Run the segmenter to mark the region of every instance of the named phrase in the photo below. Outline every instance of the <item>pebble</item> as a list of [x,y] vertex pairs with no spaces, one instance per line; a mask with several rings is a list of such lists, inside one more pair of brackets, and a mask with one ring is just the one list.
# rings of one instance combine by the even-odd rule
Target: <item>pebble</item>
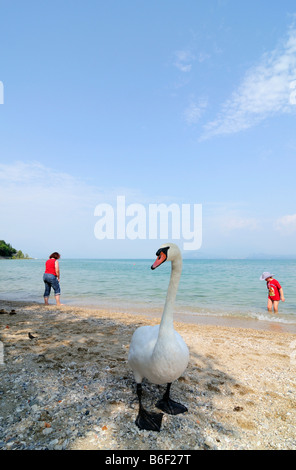
[[58,439],[52,439],[54,440],[50,441],[49,445],[52,446],[56,446],[58,443],[59,442]]
[[[98,357],[94,326],[100,324],[102,329],[109,328],[113,331],[115,327],[113,319],[89,323],[91,328],[87,331],[87,322],[82,330],[76,316],[72,326],[77,325],[77,344],[52,348],[50,343],[42,345],[43,337],[50,336],[58,325],[65,327],[58,316],[46,311],[41,319],[43,328],[38,335],[38,343],[20,348],[14,337],[6,351],[4,367],[0,367],[1,401],[4,405],[0,417],[0,449],[40,450],[44,449],[65,450],[79,449],[148,450],[252,449],[256,447],[274,449],[296,449],[294,410],[290,408],[276,421],[287,426],[287,434],[281,433],[281,429],[275,430],[271,419],[267,419],[264,414],[264,395],[257,399],[253,419],[249,419],[248,396],[240,393],[219,369],[206,369],[207,362],[196,380],[197,372],[189,369],[188,377],[173,387],[173,399],[182,400],[190,412],[175,416],[164,415],[161,433],[139,430],[135,423],[138,406],[134,380],[131,372],[126,365],[128,347],[120,345],[121,335],[116,336],[120,358],[120,365],[108,352],[108,348]],[[150,409],[164,389],[144,382],[143,389],[143,399]],[[256,417],[261,431],[260,435],[247,425],[254,425]],[[48,333],[49,321],[56,321],[52,332]],[[94,344],[87,347],[80,346],[91,339]],[[59,342],[66,341],[69,335],[59,337]]]
[[51,428],[45,428],[42,432],[43,435],[47,435],[52,433],[53,431],[53,429]]
[[215,444],[213,439],[209,436],[205,438],[204,444],[205,446],[211,449],[214,449],[215,448]]

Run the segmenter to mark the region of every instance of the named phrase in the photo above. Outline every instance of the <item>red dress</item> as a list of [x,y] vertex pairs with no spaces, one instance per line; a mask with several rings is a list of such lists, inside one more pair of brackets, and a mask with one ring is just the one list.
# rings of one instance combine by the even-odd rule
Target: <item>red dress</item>
[[280,299],[280,295],[279,291],[281,288],[281,286],[277,280],[273,279],[267,283],[267,287],[269,291],[269,293],[268,298],[273,301],[279,301]]

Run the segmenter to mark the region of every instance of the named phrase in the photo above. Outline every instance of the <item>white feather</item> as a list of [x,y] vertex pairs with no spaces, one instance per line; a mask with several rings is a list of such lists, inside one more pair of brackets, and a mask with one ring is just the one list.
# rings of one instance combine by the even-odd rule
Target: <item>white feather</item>
[[182,268],[182,259],[180,251],[176,244],[164,244],[163,247],[169,246],[168,255],[168,260],[172,262],[172,266],[170,283],[168,289],[166,301],[160,325],[139,327],[134,333],[130,345],[128,361],[130,366],[133,371],[136,383],[141,383],[144,377],[153,383],[158,384],[170,383],[179,378],[185,370],[188,364],[189,356],[189,352],[186,344],[180,335],[174,330],[173,321],[173,313],[175,300]]

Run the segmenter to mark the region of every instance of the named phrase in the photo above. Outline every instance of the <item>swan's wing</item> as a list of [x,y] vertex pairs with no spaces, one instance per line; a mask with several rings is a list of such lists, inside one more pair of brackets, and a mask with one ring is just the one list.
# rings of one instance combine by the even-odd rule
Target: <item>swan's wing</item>
[[159,325],[154,326],[147,326],[139,327],[134,333],[130,345],[128,358],[128,362],[135,375],[135,379],[139,384],[145,375],[145,369],[149,363],[153,351],[158,337]]
[[129,360],[134,356],[138,355],[141,357],[145,357],[146,361],[148,358],[148,354],[151,354],[153,350],[158,337],[159,325],[154,326],[147,326],[139,327],[134,333],[130,344],[129,353]]

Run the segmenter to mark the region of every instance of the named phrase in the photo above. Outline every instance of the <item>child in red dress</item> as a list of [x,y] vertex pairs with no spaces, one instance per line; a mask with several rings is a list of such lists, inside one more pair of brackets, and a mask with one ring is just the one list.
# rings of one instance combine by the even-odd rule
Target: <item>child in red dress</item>
[[272,312],[272,307],[274,311],[274,313],[278,313],[278,305],[280,300],[284,302],[285,300],[283,290],[280,284],[277,280],[273,278],[273,275],[268,272],[265,272],[261,275],[260,280],[265,280],[267,283],[267,288],[269,291],[268,299],[267,308],[269,312]]

